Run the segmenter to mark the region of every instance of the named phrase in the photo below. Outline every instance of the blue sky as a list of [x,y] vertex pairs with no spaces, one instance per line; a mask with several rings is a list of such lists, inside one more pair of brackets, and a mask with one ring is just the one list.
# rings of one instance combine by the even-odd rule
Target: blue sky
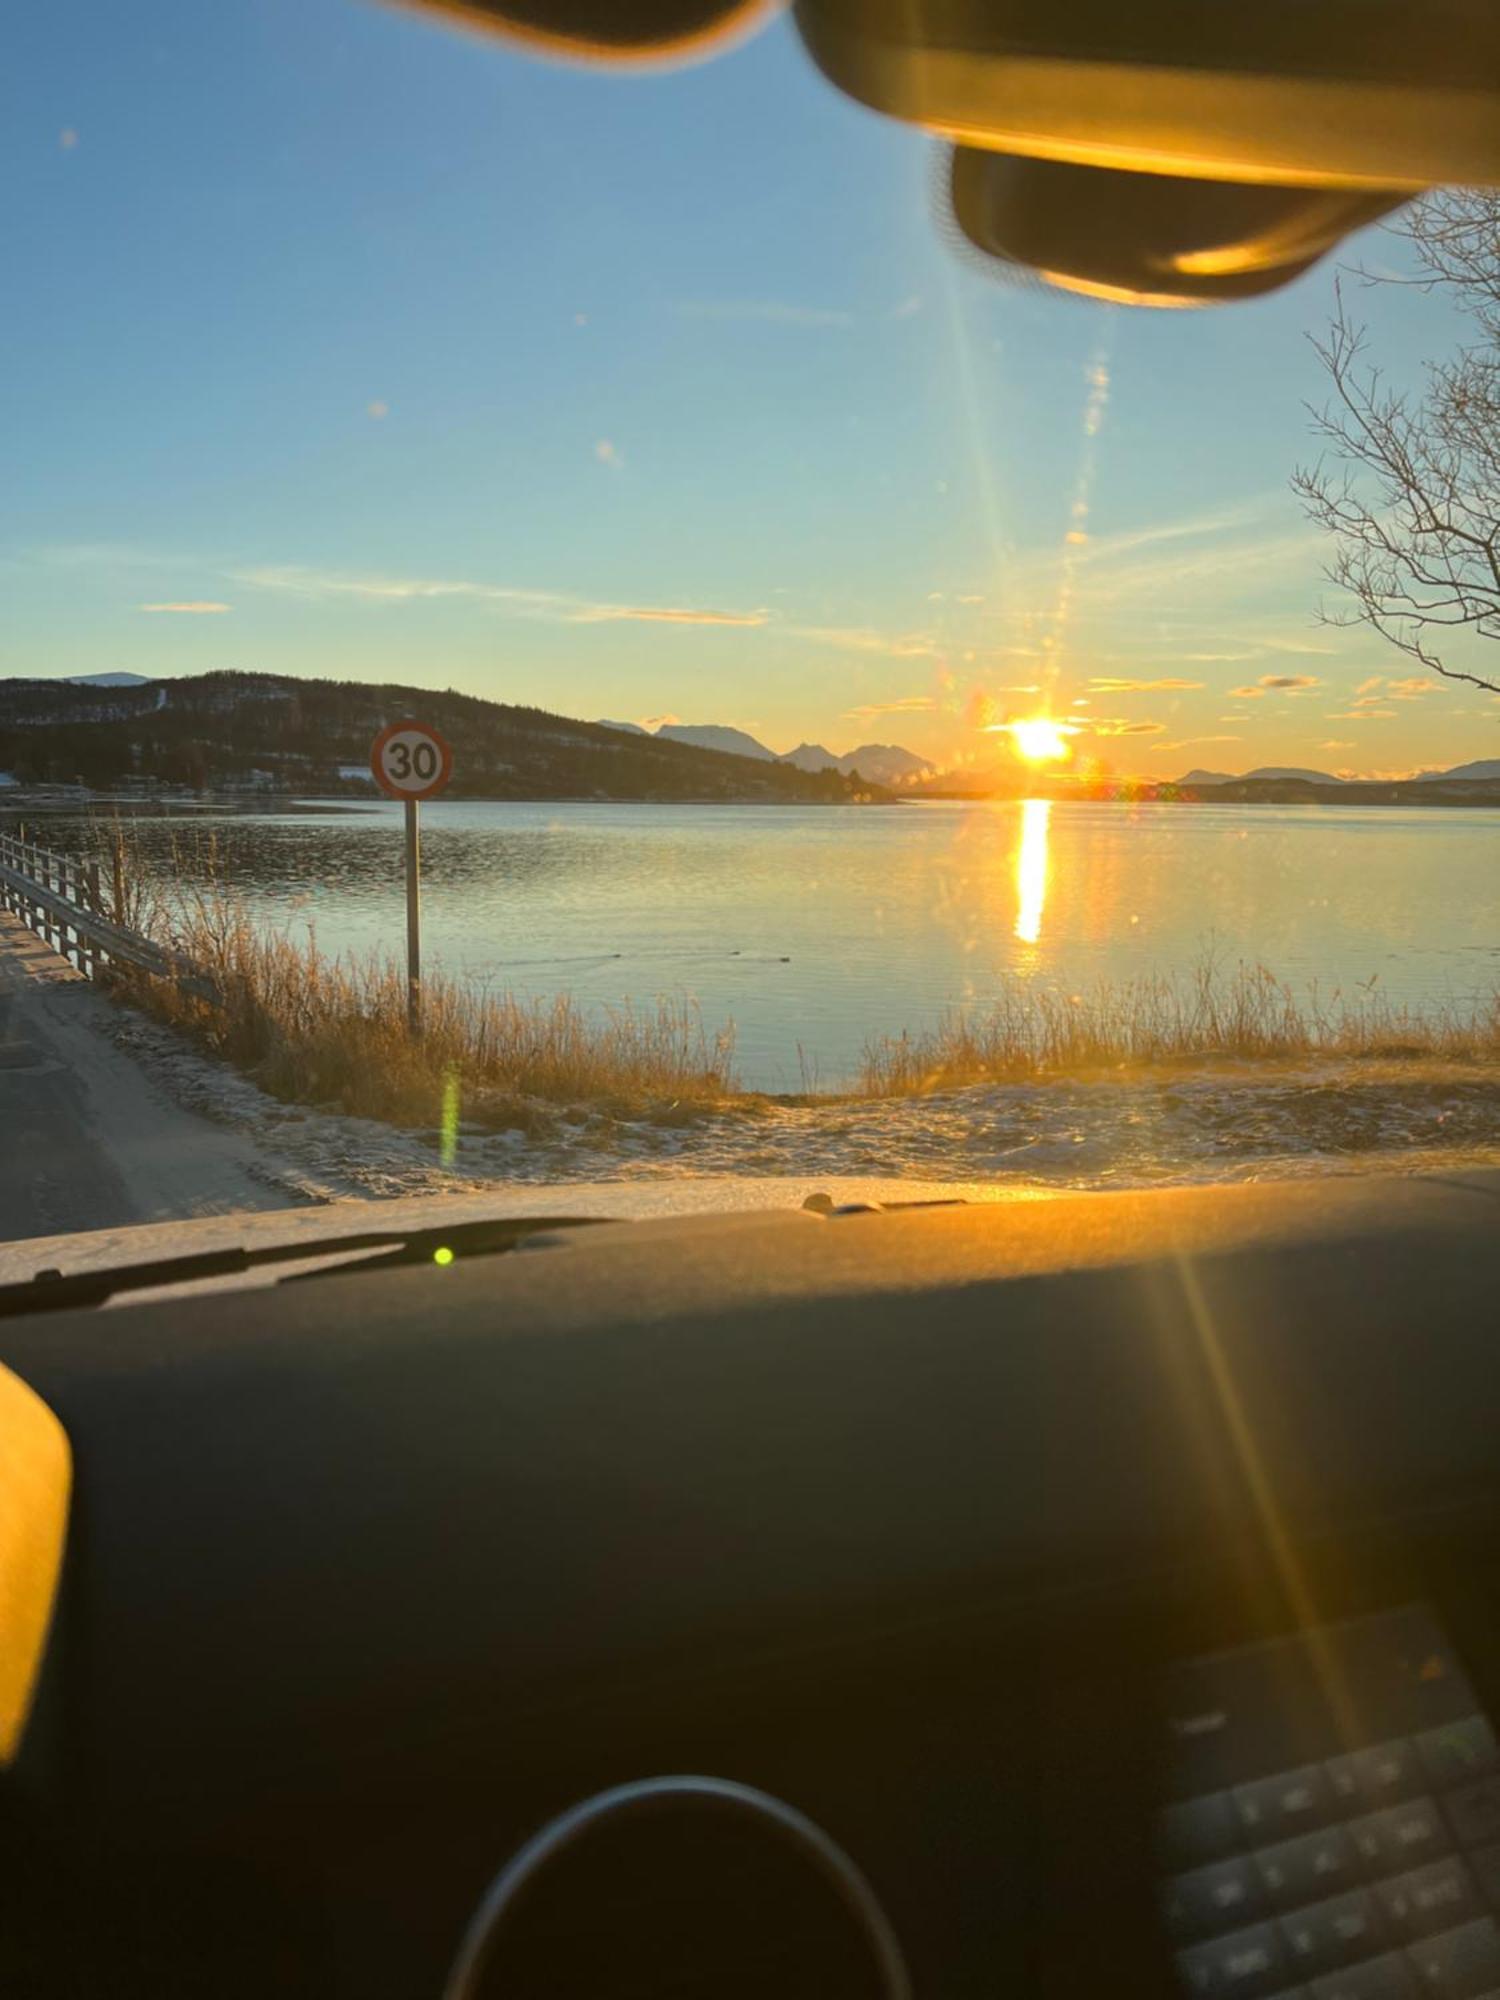
[[[1214,314],[1136,314],[996,282],[952,251],[933,224],[934,147],[844,100],[813,72],[784,21],[708,66],[630,78],[536,64],[495,43],[368,0],[50,0],[9,24],[0,155],[9,199],[0,401],[0,673],[179,672],[231,667],[448,685],[579,715],[737,722],[774,745],[895,740],[940,759],[993,754],[976,725],[1050,705],[1088,726],[1080,747],[1130,771],[1288,762],[1390,771],[1500,753],[1500,703],[1427,682],[1371,636],[1317,625],[1321,548],[1286,490],[1320,378],[1304,335],[1328,315],[1330,269],[1265,302]],[[1450,332],[1432,303],[1387,289],[1370,297],[1383,356],[1401,377]],[[1370,237],[1366,257],[1395,259],[1389,238]]]

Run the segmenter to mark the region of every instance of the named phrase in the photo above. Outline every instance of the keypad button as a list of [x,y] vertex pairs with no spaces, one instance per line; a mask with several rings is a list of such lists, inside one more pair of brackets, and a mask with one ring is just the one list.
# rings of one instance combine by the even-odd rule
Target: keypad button
[[1280,1938],[1272,1924],[1258,1924],[1177,1953],[1177,1962],[1186,1991],[1197,2000],[1260,2000],[1285,1984],[1287,1976],[1286,1955]]
[[1421,1734],[1416,1740],[1416,1746],[1433,1785],[1444,1786],[1466,1782],[1494,1770],[1500,1762],[1500,1753],[1492,1727],[1483,1716],[1473,1715]]
[[1221,1791],[1168,1806],[1159,1817],[1159,1838],[1165,1865],[1180,1870],[1228,1856],[1240,1849],[1241,1837],[1238,1820],[1228,1791]]
[[1342,1827],[1332,1827],[1257,1851],[1253,1858],[1268,1897],[1275,1907],[1286,1909],[1325,1898],[1359,1879],[1359,1861],[1347,1832]]
[[1450,1843],[1445,1824],[1434,1800],[1425,1797],[1350,1822],[1348,1832],[1366,1869],[1376,1873],[1408,1869],[1448,1850]]
[[1420,1869],[1378,1883],[1375,1894],[1386,1923],[1395,1938],[1415,1939],[1430,1932],[1458,1927],[1482,1914],[1471,1873],[1461,1857],[1453,1855]]
[[1481,1895],[1492,1905],[1500,1906],[1500,1843],[1475,1850],[1468,1855],[1469,1863],[1477,1880]]
[[1446,2000],[1473,2000],[1500,1981],[1500,1935],[1492,1919],[1485,1918],[1433,1937],[1409,1948],[1407,1955],[1422,1992]]
[[1165,1910],[1169,1927],[1175,1936],[1188,1937],[1227,1927],[1245,1925],[1262,1913],[1266,1900],[1258,1874],[1247,1856],[1239,1856],[1173,1877],[1165,1890]]
[[1310,1971],[1369,1955],[1381,1940],[1377,1912],[1369,1893],[1358,1890],[1300,1910],[1280,1920],[1280,1931],[1287,1950],[1288,1962],[1295,1971]]
[[1492,1778],[1446,1793],[1443,1804],[1455,1837],[1462,1845],[1476,1845],[1500,1838],[1500,1778]]
[[1405,1958],[1400,1953],[1388,1953],[1314,1980],[1311,1989],[1314,2000],[1413,2000],[1419,1991]]
[[1407,1739],[1397,1739],[1330,1760],[1326,1766],[1332,1792],[1340,1807],[1347,1810],[1380,1808],[1426,1791],[1428,1785],[1414,1745]]
[[1243,1831],[1255,1843],[1277,1840],[1321,1825],[1333,1815],[1333,1797],[1326,1775],[1320,1765],[1306,1765],[1256,1782],[1235,1787],[1232,1795]]

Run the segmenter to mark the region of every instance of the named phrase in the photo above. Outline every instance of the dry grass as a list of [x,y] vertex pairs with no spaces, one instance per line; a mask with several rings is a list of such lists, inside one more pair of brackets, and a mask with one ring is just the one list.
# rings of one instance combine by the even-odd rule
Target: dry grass
[[1416,1008],[1393,1002],[1372,982],[1351,997],[1336,989],[1325,997],[1315,986],[1302,996],[1263,967],[1240,965],[1227,972],[1211,953],[1187,977],[1151,976],[1123,982],[1101,982],[1087,993],[1062,993],[1018,984],[1008,987],[981,1013],[951,1011],[932,1032],[878,1038],[866,1044],[860,1075],[861,1094],[882,1097],[910,1095],[986,1082],[1011,1082],[1223,1059],[1310,1058],[1500,1060],[1500,992],[1469,1009],[1452,1005]]
[[451,1105],[471,1124],[532,1129],[546,1121],[545,1106],[681,1121],[723,1102],[734,1090],[731,1032],[709,1037],[692,1002],[663,998],[646,1007],[620,1006],[594,1019],[568,996],[539,1000],[477,995],[441,976],[424,980],[423,1036],[408,1035],[405,969],[386,959],[330,959],[316,944],[258,931],[230,892],[184,885],[158,902],[153,931],[192,961],[218,994],[212,1002],[180,991],[170,980],[130,979],[131,998],[240,1068],[279,1098],[407,1124],[438,1125]]

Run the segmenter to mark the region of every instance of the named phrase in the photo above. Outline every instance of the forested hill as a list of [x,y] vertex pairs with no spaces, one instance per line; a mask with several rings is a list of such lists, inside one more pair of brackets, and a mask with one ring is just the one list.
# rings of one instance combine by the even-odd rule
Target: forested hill
[[370,793],[368,757],[372,739],[386,723],[411,717],[431,723],[447,738],[455,754],[450,796],[490,799],[568,799],[836,803],[883,792],[834,771],[815,773],[447,691],[236,672],[218,673],[118,687],[23,679],[0,680],[0,769],[22,785],[82,783],[96,790],[166,786],[215,791],[250,787],[311,796]]

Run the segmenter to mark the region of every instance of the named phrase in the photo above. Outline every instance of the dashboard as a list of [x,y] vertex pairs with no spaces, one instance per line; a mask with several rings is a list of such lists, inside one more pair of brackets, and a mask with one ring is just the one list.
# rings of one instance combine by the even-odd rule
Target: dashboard
[[[507,1255],[5,1322],[0,1360],[59,1417],[73,1454],[67,1557],[41,1678],[17,1759],[0,1778],[0,1985],[30,1994],[438,1996],[469,1917],[497,1870],[549,1818],[608,1786],[695,1771],[763,1789],[822,1826],[862,1869],[901,1940],[917,1994],[1345,2000],[1500,1992],[1500,1773],[1489,1718],[1500,1712],[1500,1173],[1463,1176],[1189,1189],[827,1215],[791,1211],[539,1232]],[[877,1990],[846,1913],[776,1844],[686,1810],[580,1841],[527,1896],[495,1969],[496,1994],[863,1994]]]

